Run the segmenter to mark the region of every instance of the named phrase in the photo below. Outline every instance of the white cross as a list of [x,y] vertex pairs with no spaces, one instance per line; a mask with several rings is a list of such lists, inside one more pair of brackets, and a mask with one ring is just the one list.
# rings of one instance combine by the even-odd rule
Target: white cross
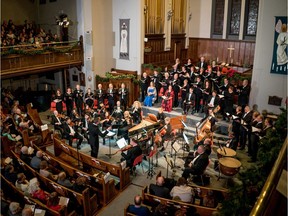
[[227,48],[229,51],[229,53],[230,57],[229,55],[230,59],[232,55],[232,52],[236,49],[232,47],[232,46],[231,44],[229,48]]

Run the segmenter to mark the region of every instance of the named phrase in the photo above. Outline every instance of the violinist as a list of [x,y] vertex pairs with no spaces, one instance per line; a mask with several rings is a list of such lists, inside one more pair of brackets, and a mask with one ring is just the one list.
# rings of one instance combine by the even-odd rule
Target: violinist
[[136,142],[132,141],[130,145],[129,145],[126,147],[130,149],[127,150],[127,153],[122,152],[121,154],[122,158],[121,157],[121,162],[125,160],[126,160],[126,166],[130,168],[130,170],[133,166],[134,160],[143,153],[142,152],[142,151],[140,147]]
[[91,92],[91,88],[88,88],[86,93],[85,94],[84,100],[86,105],[87,105],[91,108],[93,107],[94,103],[94,95],[92,91]]
[[114,108],[115,102],[115,91],[113,87],[113,84],[111,83],[110,82],[109,87],[107,90],[107,95],[109,107],[109,112],[112,113]]
[[136,124],[139,124],[140,123],[142,119],[141,114],[142,110],[141,109],[141,103],[139,101],[135,101],[133,104],[131,114],[133,118],[133,122]]
[[78,139],[77,145],[77,149],[80,149],[80,146],[83,140],[83,136],[80,134],[78,132],[73,123],[69,117],[67,117],[66,121],[63,125],[63,137],[69,141],[69,145],[72,147],[73,140],[74,138]]
[[164,121],[165,123],[165,124],[162,129],[158,132],[162,137],[162,143],[161,141],[162,149],[161,147],[160,151],[164,151],[165,150],[164,146],[164,142],[168,139],[171,138],[172,127],[170,123],[170,118],[168,117],[166,117]]
[[128,136],[128,131],[132,126],[132,119],[128,111],[125,111],[124,114],[124,119],[122,121],[122,125],[119,129],[118,132],[118,136],[122,136],[126,139],[124,140],[128,140],[128,144],[130,144],[130,140]]
[[88,127],[90,119],[90,113],[85,113],[84,118],[82,120],[81,129],[81,133],[85,138],[88,142],[89,140],[88,134],[89,130],[88,132]]
[[78,84],[77,83],[76,88],[74,91],[74,94],[73,94],[75,102],[76,107],[77,109],[77,111],[81,117],[82,114],[83,106],[83,91],[84,90],[80,89],[80,85]]
[[106,109],[104,103],[100,103],[99,108],[98,106],[97,114],[92,117],[96,118],[94,117],[100,117],[102,120],[104,117],[104,113],[105,115]]
[[66,104],[67,114],[67,116],[71,116],[72,111],[73,107],[73,94],[71,88],[67,88],[67,90],[64,96],[64,100]]
[[[111,127],[113,119],[110,115],[108,111],[106,111],[104,115],[105,116],[103,120],[101,120],[102,126],[102,130],[106,130],[107,128]],[[105,137],[103,137],[103,145],[105,145]]]
[[98,84],[98,89],[96,91],[96,97],[98,101],[98,105],[99,105],[104,102],[104,98],[105,94],[103,89],[102,88],[102,84]]
[[164,123],[164,121],[166,117],[163,111],[163,109],[161,106],[158,110],[157,117],[158,123],[159,121]]
[[60,89],[57,89],[56,93],[53,97],[53,102],[55,102],[56,106],[56,110],[59,111],[57,112],[61,114],[63,111],[63,107],[62,103],[63,99],[63,94],[62,94]]
[[128,89],[126,88],[124,83],[121,83],[121,87],[118,91],[120,102],[124,108],[124,111],[126,111],[128,100]]
[[64,130],[63,126],[63,122],[64,120],[62,115],[59,115],[58,111],[56,109],[53,113],[53,115],[51,117],[51,123],[54,127],[54,130],[56,130],[60,131],[61,136],[62,135]]

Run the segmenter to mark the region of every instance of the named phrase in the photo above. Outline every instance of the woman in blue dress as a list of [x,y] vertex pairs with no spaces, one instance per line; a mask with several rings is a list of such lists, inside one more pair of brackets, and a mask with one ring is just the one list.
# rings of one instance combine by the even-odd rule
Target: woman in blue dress
[[150,85],[147,90],[147,96],[145,98],[144,102],[144,106],[146,106],[151,107],[153,104],[156,98],[157,91],[156,90],[155,85],[154,87],[154,82],[150,82]]

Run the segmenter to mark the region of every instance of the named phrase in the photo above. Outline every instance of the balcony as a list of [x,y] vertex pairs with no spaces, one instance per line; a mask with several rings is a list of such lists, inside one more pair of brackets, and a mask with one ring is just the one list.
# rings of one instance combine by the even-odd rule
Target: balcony
[[9,47],[1,47],[1,79],[11,78],[12,77],[29,74],[33,74],[48,71],[57,70],[70,67],[83,65],[83,43],[80,37],[80,41],[60,42],[44,44],[41,44],[41,47],[36,47],[32,45],[25,45]]

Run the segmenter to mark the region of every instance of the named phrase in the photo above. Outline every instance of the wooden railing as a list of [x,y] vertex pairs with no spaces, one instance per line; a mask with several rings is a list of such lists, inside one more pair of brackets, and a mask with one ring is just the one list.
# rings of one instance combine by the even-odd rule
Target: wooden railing
[[41,47],[37,47],[30,45],[25,45],[9,47],[1,47],[1,78],[8,78],[17,76],[22,75],[48,71],[76,66],[80,66],[83,65],[83,44],[81,39],[80,41],[62,42],[55,43],[41,44]]

